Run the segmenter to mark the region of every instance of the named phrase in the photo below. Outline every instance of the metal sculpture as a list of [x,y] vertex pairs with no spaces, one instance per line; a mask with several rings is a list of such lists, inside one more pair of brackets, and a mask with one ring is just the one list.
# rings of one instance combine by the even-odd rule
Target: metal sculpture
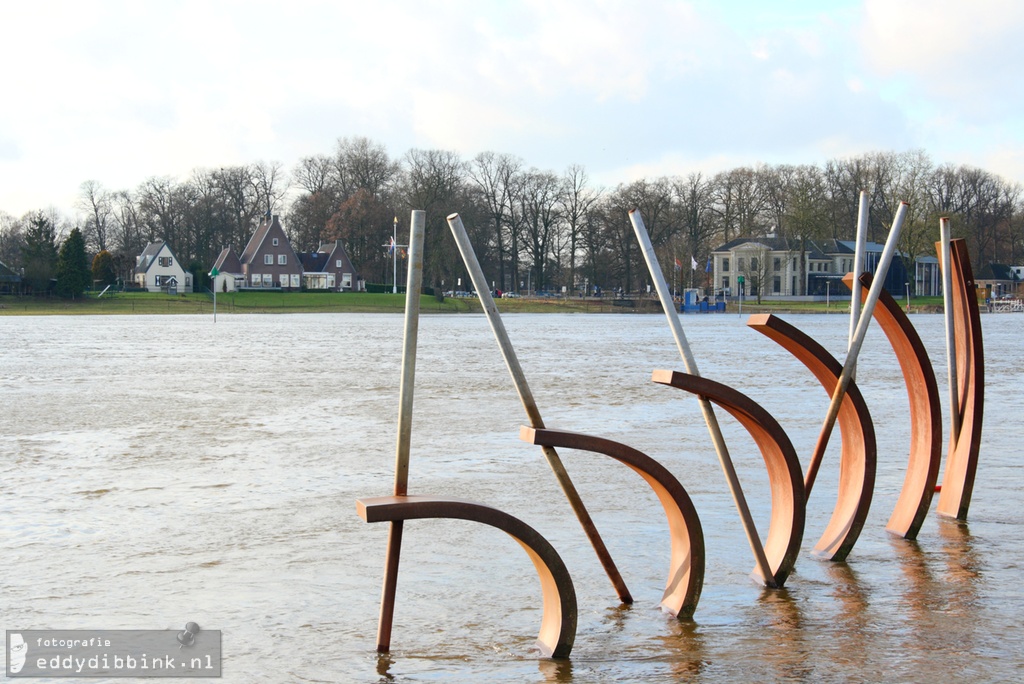
[[575,638],[577,608],[574,588],[564,564],[551,545],[535,530],[511,515],[482,504],[441,497],[408,496],[407,492],[420,292],[422,275],[422,250],[425,215],[424,211],[413,211],[410,232],[410,263],[408,278],[395,476],[394,495],[357,500],[357,513],[367,522],[390,522],[377,640],[377,652],[387,652],[390,648],[401,545],[405,520],[439,518],[461,519],[483,523],[505,531],[524,547],[533,562],[541,581],[543,597],[543,615],[538,644],[542,654],[554,657],[568,657]]
[[541,582],[543,594],[543,616],[537,643],[542,655],[557,658],[569,657],[574,642],[577,618],[576,596],[571,579],[564,563],[549,542],[531,527],[520,520],[502,511],[482,504],[449,498],[414,496],[388,496],[357,500],[357,510],[361,518],[368,523],[385,521],[398,522],[414,519],[440,518],[468,520],[492,526],[509,534],[525,549],[536,569]]
[[798,556],[805,524],[805,498],[802,472],[794,449],[786,433],[770,414],[750,398],[727,386],[698,376],[667,370],[655,370],[651,378],[654,382],[678,388],[719,405],[739,421],[752,437],[760,450],[767,468],[771,493],[771,514],[768,534],[764,549],[771,575],[765,577],[758,566],[753,574],[771,588],[781,588],[792,570]]
[[[926,516],[933,496],[941,459],[941,410],[938,387],[928,353],[916,331],[905,313],[891,295],[883,290],[879,298],[879,306],[874,309],[874,317],[890,342],[901,368],[909,399],[910,443],[908,464],[903,486],[886,529],[907,539],[915,539]],[[872,283],[872,274],[863,274],[860,278],[861,289],[866,291]],[[853,275],[849,273],[842,281],[852,289]]]
[[[447,217],[449,225],[505,361],[531,425],[536,428],[544,428],[543,420],[489,290],[488,284],[459,215],[455,212]],[[542,451],[617,593],[622,603],[632,603],[632,597],[558,454],[553,447],[543,446]]]
[[[951,408],[960,429],[952,434],[937,509],[938,514],[966,521],[974,485],[980,447],[984,399],[984,356],[980,317],[975,284],[965,241],[961,239],[950,240],[952,288],[948,295],[952,302],[956,361],[957,401]],[[942,245],[936,244],[937,249],[941,255]]]
[[[711,403],[706,397],[700,395],[699,400],[702,413],[743,526],[760,575],[769,587],[774,587],[773,572],[755,526]],[[699,376],[696,362],[688,343],[666,281],[639,210],[635,209],[628,213],[657,293],[687,372],[694,376]]]
[[605,454],[628,466],[645,480],[658,497],[667,518],[671,544],[670,564],[666,586],[660,605],[667,612],[681,619],[692,617],[700,597],[703,584],[705,564],[704,539],[698,514],[686,490],[672,474],[660,463],[632,447],[610,440],[579,433],[521,426],[520,438],[529,443],[543,446],[575,449]]
[[[874,428],[867,406],[855,382],[850,381],[837,417],[841,438],[839,489],[836,503],[831,519],[813,551],[814,556],[834,561],[845,560],[860,535],[870,507],[875,479],[877,450]],[[746,325],[775,341],[805,365],[827,391],[833,390],[842,371],[842,365],[813,339],[793,326],[769,313],[750,316]]]

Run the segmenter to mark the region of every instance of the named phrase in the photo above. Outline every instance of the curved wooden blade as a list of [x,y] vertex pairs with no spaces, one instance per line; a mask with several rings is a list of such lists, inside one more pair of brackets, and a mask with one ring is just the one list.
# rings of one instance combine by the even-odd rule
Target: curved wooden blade
[[[841,443],[839,490],[832,516],[822,536],[814,548],[813,555],[835,561],[843,561],[852,549],[861,532],[871,504],[875,477],[877,452],[874,428],[866,403],[855,383],[851,381],[839,410],[837,418],[840,427]],[[828,393],[835,387],[843,366],[817,342],[797,328],[770,314],[760,314],[749,317],[747,325],[775,341],[807,367]]]
[[[941,460],[942,426],[939,390],[928,353],[907,315],[891,295],[883,289],[874,313],[875,318],[886,335],[897,357],[907,387],[911,439],[907,469],[902,489],[886,529],[907,539],[915,539],[926,516],[933,497]],[[872,274],[863,274],[860,279],[862,289],[870,287]],[[852,284],[852,273],[842,280],[849,288]]]
[[797,559],[804,530],[805,516],[805,497],[802,471],[794,449],[787,435],[775,419],[758,404],[745,395],[725,385],[703,378],[675,371],[655,370],[652,376],[653,381],[687,391],[721,406],[738,420],[750,434],[761,451],[768,473],[772,500],[770,524],[764,549],[773,577],[763,577],[757,567],[753,572],[769,586],[776,588],[782,587]]
[[537,644],[543,654],[555,658],[569,657],[573,646],[577,622],[577,605],[575,591],[566,566],[550,543],[534,529],[520,520],[496,508],[473,502],[441,497],[417,496],[385,496],[357,500],[357,512],[365,522],[402,521],[414,519],[439,518],[460,519],[482,523],[506,532],[522,546],[534,564],[541,582],[543,595],[543,618]]
[[671,558],[666,588],[660,605],[665,610],[680,619],[693,617],[702,590],[705,565],[705,551],[703,534],[698,514],[687,492],[671,472],[660,463],[642,452],[623,444],[603,438],[572,432],[521,426],[519,438],[532,444],[583,450],[607,455],[628,466],[645,480],[658,497],[667,518],[671,543]]
[[966,520],[974,485],[980,447],[984,400],[984,357],[980,317],[975,284],[965,241],[955,238],[951,243],[955,341],[957,360],[958,405],[952,408],[960,418],[960,431],[956,439],[951,439],[937,510],[940,515]]

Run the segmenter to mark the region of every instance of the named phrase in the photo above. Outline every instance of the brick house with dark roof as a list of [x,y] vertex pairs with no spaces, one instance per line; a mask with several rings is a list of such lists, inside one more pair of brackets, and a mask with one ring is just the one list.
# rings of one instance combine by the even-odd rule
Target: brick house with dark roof
[[213,289],[220,292],[231,292],[245,286],[245,277],[241,262],[238,256],[231,247],[226,247],[220,253],[214,263],[211,273],[215,268],[218,273],[214,278]]
[[321,244],[318,251],[299,254],[303,267],[303,286],[308,290],[365,291],[365,284],[356,271],[340,239],[331,243]]
[[365,283],[357,272],[340,240],[322,244],[316,252],[298,253],[293,250],[277,215],[267,215],[253,234],[240,257],[229,247],[223,248],[212,266],[218,271],[214,285],[218,292],[228,292],[243,288],[268,288],[346,291],[365,291]]
[[247,244],[240,257],[246,287],[276,288],[297,290],[301,288],[302,265],[285,234],[278,215],[267,214]]

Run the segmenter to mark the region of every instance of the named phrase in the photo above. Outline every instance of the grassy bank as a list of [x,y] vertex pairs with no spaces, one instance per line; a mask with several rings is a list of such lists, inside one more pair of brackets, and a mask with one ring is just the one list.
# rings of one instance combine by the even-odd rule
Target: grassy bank
[[[160,293],[109,293],[100,298],[90,295],[70,300],[53,297],[0,296],[0,315],[213,314],[213,303],[210,295],[198,294],[169,295]],[[217,314],[248,313],[402,313],[405,306],[405,295],[374,293],[309,293],[253,292],[221,293],[217,298]],[[553,298],[498,299],[497,306],[504,313],[578,312],[583,313],[660,313],[660,305],[653,299],[634,299],[629,306],[618,305],[611,299]],[[848,313],[849,302],[831,302],[827,308],[825,302],[743,301],[742,313]],[[480,301],[474,298],[445,298],[442,302],[432,296],[422,296],[421,312],[425,314],[482,312]],[[941,312],[941,297],[911,299],[911,312]],[[727,313],[739,313],[736,302],[729,302]]]

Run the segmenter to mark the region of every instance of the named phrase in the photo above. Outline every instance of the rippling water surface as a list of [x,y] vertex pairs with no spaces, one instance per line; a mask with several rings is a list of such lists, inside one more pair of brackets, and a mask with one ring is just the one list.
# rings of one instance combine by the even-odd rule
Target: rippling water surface
[[[526,418],[484,316],[429,316],[421,319],[409,491],[484,501],[524,520],[553,542],[572,574],[579,602],[579,627],[571,660],[540,660],[533,647],[540,621],[540,590],[532,564],[513,541],[493,529],[456,521],[417,521],[406,524],[391,655],[377,657],[375,637],[387,528],[359,520],[354,499],[391,493],[393,478],[403,317],[399,315],[321,315],[198,317],[11,317],[0,319],[0,597],[2,628],[181,629],[187,620],[223,632],[224,682],[523,681],[1011,681],[1024,663],[1021,416],[1024,317],[983,315],[987,384],[981,460],[968,525],[928,517],[916,543],[894,538],[883,530],[902,484],[909,440],[906,391],[884,334],[870,329],[857,374],[878,434],[879,467],[871,515],[847,563],[820,562],[807,553],[832,514],[838,447],[830,448],[809,505],[804,550],[784,591],[763,590],[749,578],[753,560],[695,399],[649,381],[652,369],[683,368],[663,316],[515,315],[504,320],[547,426],[602,435],[632,445],[664,463],[687,488],[700,514],[707,545],[705,587],[693,622],[677,622],[657,609],[668,565],[668,531],[656,497],[632,471],[595,455],[564,451],[561,456],[636,601],[621,606],[539,450],[518,440],[518,427]],[[746,392],[776,416],[806,463],[828,406],[828,395],[786,351],[745,326],[745,317],[687,316],[683,323],[702,374]],[[770,504],[762,460],[744,430],[719,411],[726,439],[760,530],[766,531]],[[783,316],[843,359],[848,328],[845,316]],[[942,318],[922,315],[912,319],[931,354],[946,407]]]

